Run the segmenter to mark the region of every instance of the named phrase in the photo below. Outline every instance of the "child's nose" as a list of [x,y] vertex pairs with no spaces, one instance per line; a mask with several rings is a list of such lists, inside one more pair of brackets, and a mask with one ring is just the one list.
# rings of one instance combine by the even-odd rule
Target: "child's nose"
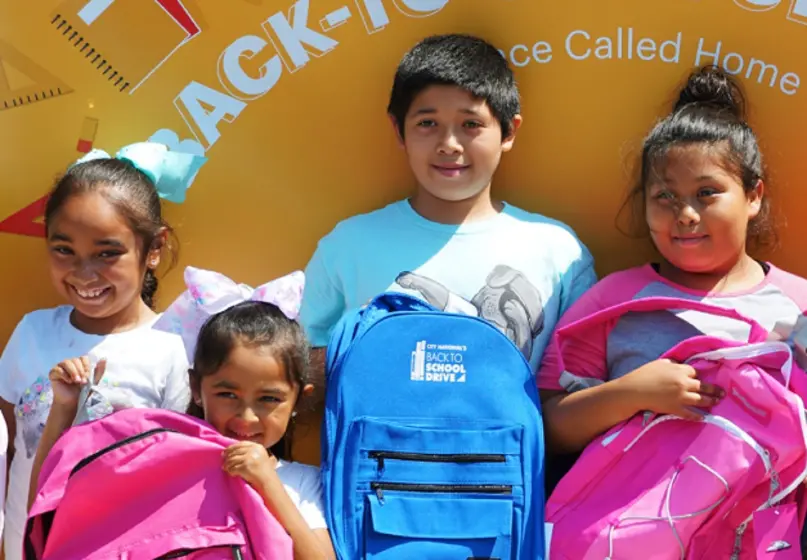
[[442,153],[451,154],[459,152],[462,150],[462,146],[458,139],[457,135],[452,129],[448,129],[441,139],[439,150]]
[[246,406],[241,410],[240,417],[243,421],[248,423],[257,421],[258,419],[257,415],[256,415],[251,407]]
[[80,281],[85,282],[90,282],[95,281],[98,277],[97,270],[93,264],[85,261],[80,261],[75,268],[73,276]]
[[686,203],[681,203],[678,209],[677,216],[678,221],[680,224],[690,226],[696,224],[700,221],[700,216],[696,209],[691,205]]

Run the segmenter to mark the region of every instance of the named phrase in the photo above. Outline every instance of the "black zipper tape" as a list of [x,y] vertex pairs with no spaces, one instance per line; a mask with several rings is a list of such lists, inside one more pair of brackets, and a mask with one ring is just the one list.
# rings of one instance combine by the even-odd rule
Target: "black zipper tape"
[[469,493],[492,494],[512,494],[512,485],[478,484],[432,484],[410,483],[378,482],[370,482],[370,489],[376,491],[383,490],[407,492],[434,493]]
[[158,428],[156,429],[150,430],[122,440],[104,448],[78,462],[71,471],[68,477],[69,478],[76,474],[79,471],[103,455],[129,444],[159,433],[169,432],[174,433],[178,433],[174,430]]

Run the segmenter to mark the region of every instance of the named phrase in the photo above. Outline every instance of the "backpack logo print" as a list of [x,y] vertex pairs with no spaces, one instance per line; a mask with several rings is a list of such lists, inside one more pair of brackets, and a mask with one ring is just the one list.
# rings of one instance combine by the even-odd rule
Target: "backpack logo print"
[[448,383],[466,383],[466,372],[464,362],[464,357],[467,347],[463,345],[445,345],[429,344],[426,340],[417,342],[415,350],[411,352],[410,371],[410,380],[421,382]]

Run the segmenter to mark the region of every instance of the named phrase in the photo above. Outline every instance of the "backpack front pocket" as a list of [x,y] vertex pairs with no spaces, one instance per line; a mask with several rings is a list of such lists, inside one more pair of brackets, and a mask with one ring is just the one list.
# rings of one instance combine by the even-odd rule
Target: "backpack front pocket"
[[480,560],[510,560],[512,550],[513,506],[510,487],[502,486],[466,485],[411,485],[377,484],[374,492],[366,496],[364,545],[367,560],[410,560],[416,558],[441,559],[472,558]]
[[363,507],[355,510],[346,522],[355,527],[363,527],[356,536],[363,540],[364,558],[382,559],[413,558],[509,559],[523,536],[520,530],[524,516],[525,485],[522,452],[523,427],[479,420],[439,420],[359,418],[354,423],[358,447],[348,455],[352,460],[349,488],[359,496]]

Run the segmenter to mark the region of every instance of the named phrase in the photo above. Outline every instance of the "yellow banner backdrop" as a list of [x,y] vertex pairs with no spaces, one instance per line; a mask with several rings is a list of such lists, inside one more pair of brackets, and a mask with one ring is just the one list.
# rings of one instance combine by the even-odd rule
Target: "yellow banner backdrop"
[[[807,0],[623,0],[617,3],[574,0],[185,0],[0,0],[0,253],[5,264],[0,282],[0,340],[4,340],[24,312],[57,303],[46,273],[41,211],[44,197],[58,173],[93,146],[111,151],[129,143],[151,139],[210,157],[181,205],[168,205],[168,215],[182,242],[180,268],[188,264],[217,270],[252,285],[305,265],[318,239],[339,220],[405,195],[413,184],[384,114],[391,80],[400,56],[420,38],[434,33],[463,32],[477,34],[495,43],[514,64],[522,93],[525,121],[514,151],[506,156],[494,186],[497,195],[519,206],[560,218],[573,226],[595,254],[600,275],[643,261],[649,254],[647,241],[628,241],[614,226],[645,131],[670,108],[677,87],[693,66],[717,62],[744,80],[770,173],[770,193],[789,219],[775,263],[807,276],[802,244],[807,228],[799,217],[807,196],[800,183],[807,172],[807,84]],[[181,269],[167,276],[160,294],[163,306],[182,290]],[[306,444],[303,459],[315,460],[316,446]]]

